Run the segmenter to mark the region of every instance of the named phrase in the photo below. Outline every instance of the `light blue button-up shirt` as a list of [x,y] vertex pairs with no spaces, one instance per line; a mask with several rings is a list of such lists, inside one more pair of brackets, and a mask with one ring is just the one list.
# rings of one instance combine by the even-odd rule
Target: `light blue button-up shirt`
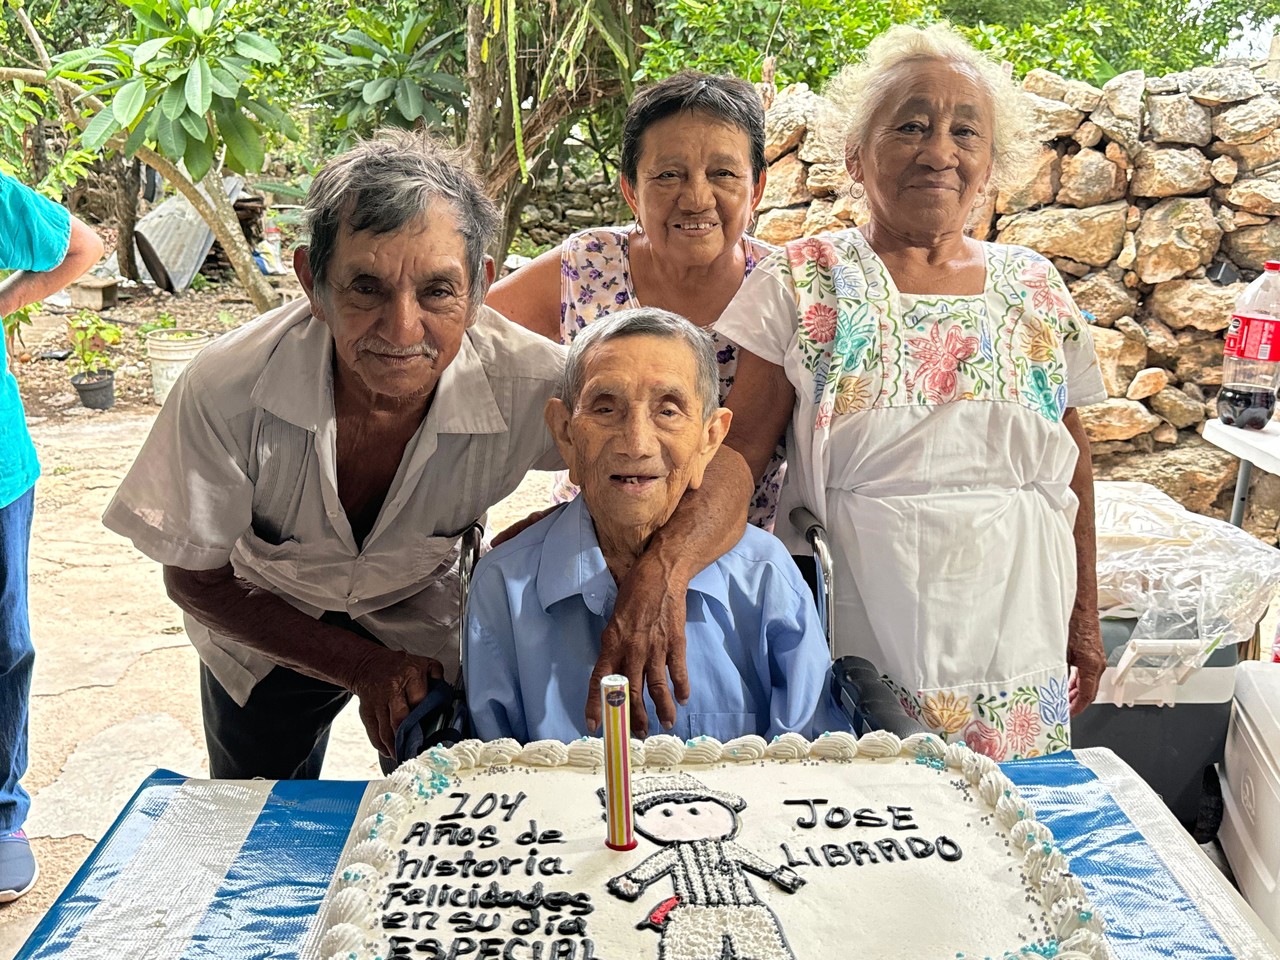
[[[468,600],[465,675],[469,707],[478,737],[513,737],[522,742],[540,739],[572,740],[587,734],[584,712],[589,680],[617,594],[582,496],[483,557],[477,567]],[[686,599],[686,655],[692,693],[688,705],[678,706],[675,727],[668,732],[685,739],[704,734],[722,740],[753,733],[769,738],[789,730],[812,737],[826,730],[849,730],[851,725],[830,694],[830,656],[809,589],[780,540],[751,526],[736,546],[693,578]],[[652,701],[645,695],[651,731],[662,731]]]

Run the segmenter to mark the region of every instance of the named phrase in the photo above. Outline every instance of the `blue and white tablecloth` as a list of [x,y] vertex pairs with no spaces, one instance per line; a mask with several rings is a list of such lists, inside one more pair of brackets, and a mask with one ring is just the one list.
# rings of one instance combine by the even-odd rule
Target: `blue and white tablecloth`
[[[191,780],[162,770],[147,779],[29,939],[16,960],[298,960],[368,783],[349,781],[276,782]],[[1003,769],[1032,802],[1061,845],[1096,906],[1108,920],[1108,938],[1118,960],[1280,960],[1280,952],[1226,882],[1199,853],[1145,784],[1108,750],[1092,749],[1072,754],[1004,764]]]

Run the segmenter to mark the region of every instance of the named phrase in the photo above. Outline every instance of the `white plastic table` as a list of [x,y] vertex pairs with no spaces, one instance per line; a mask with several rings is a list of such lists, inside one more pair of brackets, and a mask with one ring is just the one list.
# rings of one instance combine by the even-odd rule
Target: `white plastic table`
[[1231,524],[1241,527],[1247,499],[1252,469],[1255,466],[1269,473],[1280,475],[1280,422],[1272,419],[1263,430],[1248,430],[1224,425],[1217,418],[1206,422],[1202,436],[1207,442],[1240,458],[1240,462],[1231,514]]

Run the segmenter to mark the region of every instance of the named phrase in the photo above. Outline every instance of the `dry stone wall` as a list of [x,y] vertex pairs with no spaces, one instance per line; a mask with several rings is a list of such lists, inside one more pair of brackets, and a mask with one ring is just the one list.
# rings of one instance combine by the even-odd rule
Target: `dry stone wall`
[[[1268,259],[1280,256],[1280,82],[1260,78],[1247,66],[1229,64],[1161,77],[1125,72],[1099,88],[1042,70],[1029,72],[1023,84],[1042,149],[1023,177],[976,208],[967,229],[980,239],[1025,245],[1050,257],[1067,281],[1078,305],[1094,317],[1090,326],[1109,399],[1079,411],[1094,448],[1095,473],[1100,478],[1150,481],[1195,511],[1223,516],[1234,479],[1237,460],[1200,439],[1205,420],[1216,416],[1215,397],[1220,384],[1223,337],[1235,299]],[[866,215],[850,194],[843,156],[842,119],[828,101],[800,85],[780,91],[767,115],[766,152],[770,174],[755,233],[774,243],[861,223]],[[1280,478],[1260,476],[1246,523],[1255,534],[1275,543],[1280,517]]]

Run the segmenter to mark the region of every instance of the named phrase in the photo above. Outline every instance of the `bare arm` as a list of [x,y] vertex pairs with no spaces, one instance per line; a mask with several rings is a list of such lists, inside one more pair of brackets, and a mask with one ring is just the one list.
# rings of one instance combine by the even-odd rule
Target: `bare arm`
[[98,261],[103,251],[103,244],[94,231],[73,215],[70,222],[70,238],[67,253],[59,265],[46,272],[17,271],[0,282],[0,316],[5,316],[64,288],[83,274]]
[[1069,665],[1076,667],[1078,672],[1078,687],[1071,706],[1072,715],[1078,714],[1092,703],[1097,694],[1099,680],[1106,665],[1105,653],[1101,641],[1097,599],[1095,522],[1093,480],[1090,444],[1076,410],[1070,409],[1065,412],[1063,421],[1080,451],[1070,486],[1080,502],[1073,532],[1076,550],[1077,576],[1076,595],[1070,618],[1067,656]]
[[755,482],[759,482],[790,420],[795,404],[795,392],[782,367],[771,363],[739,347],[739,360],[733,388],[730,392],[726,405],[734,414],[725,444],[740,453],[747,463]]
[[413,706],[427,695],[427,678],[442,676],[440,665],[435,661],[389,650],[353,632],[320,622],[296,609],[275,594],[237,577],[229,564],[215,570],[194,571],[172,566],[164,566],[164,581],[171,600],[205,626],[244,645],[283,666],[303,674],[345,688],[360,698],[360,714],[372,743],[386,756],[394,756],[394,731]]
[[514,322],[557,343],[561,341],[561,247],[556,247],[492,285],[485,299],[486,304]]

